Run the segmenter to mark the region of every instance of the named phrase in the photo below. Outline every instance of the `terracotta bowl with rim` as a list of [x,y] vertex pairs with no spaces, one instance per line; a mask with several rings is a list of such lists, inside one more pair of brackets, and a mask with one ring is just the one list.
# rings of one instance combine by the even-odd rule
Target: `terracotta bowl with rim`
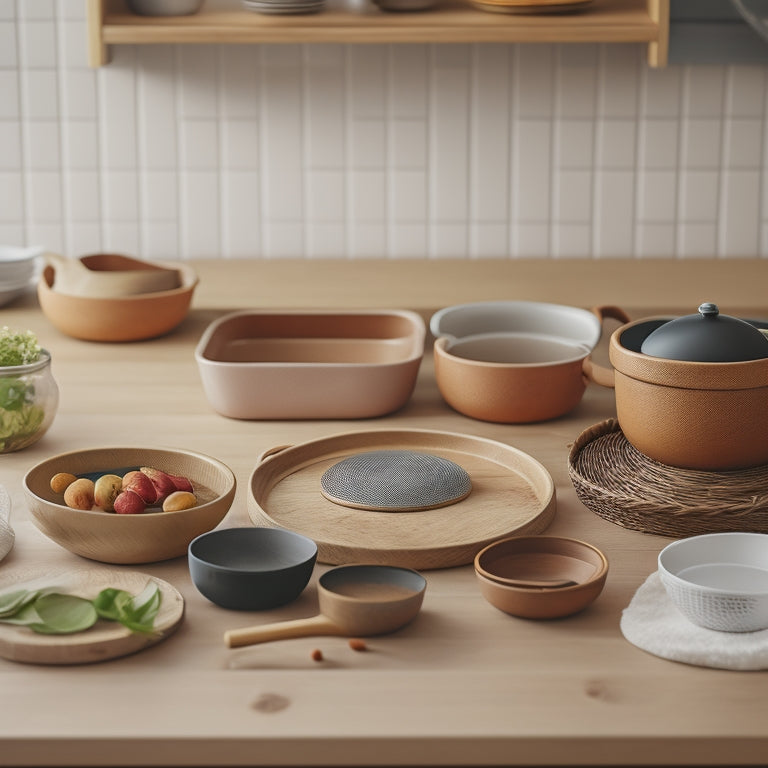
[[543,535],[512,537],[497,541],[483,548],[475,557],[474,567],[481,593],[490,604],[509,615],[534,619],[548,619],[568,616],[583,610],[599,596],[605,584],[609,567],[606,556],[591,544],[576,539]]
[[41,309],[50,322],[61,332],[78,339],[100,342],[127,342],[149,339],[164,335],[178,326],[188,314],[194,291],[199,280],[197,274],[190,266],[180,262],[173,267],[178,270],[182,284],[176,288],[116,297],[84,296],[61,293],[55,289],[55,267],[50,264],[44,268],[39,281],[37,291]]
[[633,321],[615,330],[610,338],[609,353],[612,369],[593,365],[587,374],[591,380],[615,389],[617,416],[622,430],[628,441],[643,454],[664,465],[697,470],[737,470],[768,464],[768,358],[728,362],[701,362],[660,358],[641,352],[642,345],[649,335],[673,320],[668,317],[654,317]]
[[[167,448],[129,447],[104,447],[81,450],[57,455],[41,462],[30,469],[23,478],[23,489],[33,523],[46,536],[73,553],[92,560],[116,564],[134,564],[156,562],[185,555],[190,541],[217,526],[229,511],[235,496],[236,482],[234,474],[226,465],[214,458],[196,452]],[[181,511],[163,512],[159,506],[149,506],[143,514],[119,514],[107,512],[95,507],[90,510],[73,509],[65,505],[62,495],[54,492],[50,485],[51,478],[60,471],[93,478],[101,474],[122,474],[142,466],[150,466],[168,473],[189,478],[199,503],[195,506]]]
[[601,338],[604,321],[609,318],[627,322],[629,317],[617,307],[602,306],[590,311],[574,307],[540,302],[500,301],[457,305],[440,310],[430,319],[430,329],[435,337],[434,354],[435,377],[443,399],[458,412],[479,420],[501,423],[529,423],[557,418],[574,409],[582,399],[587,382],[584,372],[589,363],[591,353]]

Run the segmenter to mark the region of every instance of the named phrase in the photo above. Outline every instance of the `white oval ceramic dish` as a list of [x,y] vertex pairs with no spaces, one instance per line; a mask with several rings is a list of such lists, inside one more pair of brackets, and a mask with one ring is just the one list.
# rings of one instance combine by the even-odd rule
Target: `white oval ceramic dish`
[[669,544],[659,553],[658,566],[660,578],[671,600],[691,622],[705,628],[729,632],[750,632],[768,628],[768,534],[755,533],[727,532],[688,537]]

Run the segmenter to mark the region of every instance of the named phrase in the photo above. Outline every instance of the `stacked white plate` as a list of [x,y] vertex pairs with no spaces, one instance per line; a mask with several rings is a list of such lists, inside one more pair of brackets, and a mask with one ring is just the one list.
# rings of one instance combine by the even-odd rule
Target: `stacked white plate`
[[277,15],[292,14],[306,14],[318,12],[324,7],[325,0],[241,0],[243,7],[248,10],[264,14],[273,14]]
[[0,245],[0,306],[6,305],[28,290],[38,277],[43,249],[39,247],[30,247],[26,248]]

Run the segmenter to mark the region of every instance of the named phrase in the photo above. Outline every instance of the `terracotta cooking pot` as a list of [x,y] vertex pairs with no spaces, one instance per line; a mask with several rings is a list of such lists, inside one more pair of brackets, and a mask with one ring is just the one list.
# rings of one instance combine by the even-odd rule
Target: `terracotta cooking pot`
[[718,314],[716,306],[707,304],[699,307],[699,313],[678,318],[648,318],[625,324],[612,334],[609,345],[609,357],[614,371],[590,364],[585,371],[591,380],[615,388],[617,417],[625,437],[639,451],[660,463],[683,468],[707,470],[741,469],[768,463],[768,338],[758,327],[759,321],[749,322]]
[[434,348],[435,376],[441,395],[451,407],[463,414],[479,420],[502,423],[525,423],[549,420],[567,413],[578,405],[584,393],[587,382],[583,372],[584,363],[600,339],[604,318],[613,318],[625,323],[630,318],[617,307],[599,307],[591,311],[574,307],[536,302],[502,301],[458,305],[441,310],[432,317],[429,328],[436,337]]

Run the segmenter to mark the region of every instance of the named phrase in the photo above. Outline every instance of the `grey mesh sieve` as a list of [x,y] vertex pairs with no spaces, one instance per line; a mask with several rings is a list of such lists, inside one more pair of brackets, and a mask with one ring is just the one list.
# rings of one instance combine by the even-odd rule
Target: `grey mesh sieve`
[[434,508],[452,504],[466,497],[471,492],[471,480],[469,474],[461,467],[452,461],[443,457],[407,450],[392,449],[367,452],[349,457],[328,468],[321,477],[321,492],[326,498],[340,505],[357,508],[385,511],[415,511]]

